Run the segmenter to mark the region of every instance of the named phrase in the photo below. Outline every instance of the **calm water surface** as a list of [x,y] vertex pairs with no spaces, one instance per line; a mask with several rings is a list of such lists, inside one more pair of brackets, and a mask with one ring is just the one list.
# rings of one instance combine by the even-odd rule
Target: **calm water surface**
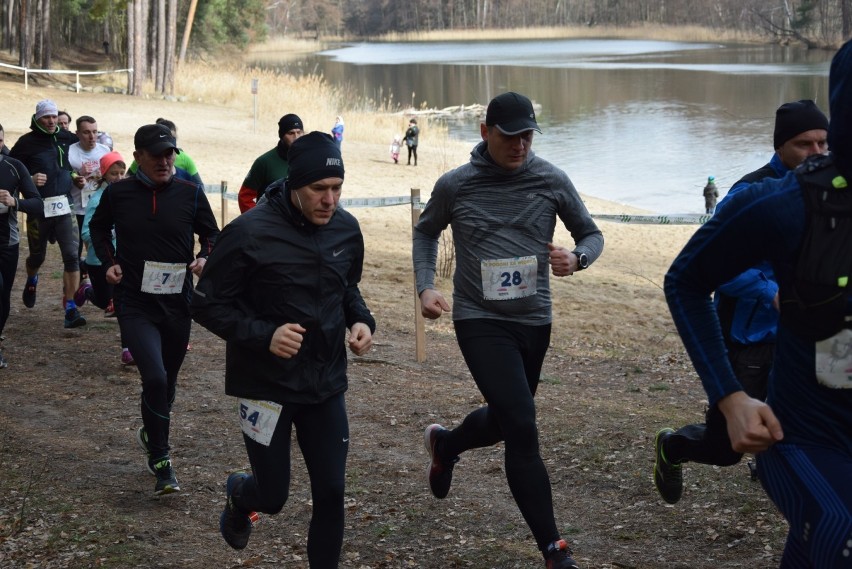
[[[329,50],[297,63],[265,60],[256,64],[278,67],[292,74],[320,73],[333,84],[343,85],[365,98],[421,107],[439,108],[476,103],[486,104],[493,96],[509,89],[523,93],[542,106],[538,116],[543,133],[535,138],[533,149],[541,156],[566,170],[580,192],[661,213],[703,213],[702,189],[708,175],[715,175],[722,194],[740,177],[766,163],[772,155],[772,132],[775,109],[784,102],[811,97],[827,113],[827,81],[831,52],[792,48],[630,40],[550,40],[543,41],[352,44]],[[473,143],[478,139],[478,119],[449,123],[452,136]]]

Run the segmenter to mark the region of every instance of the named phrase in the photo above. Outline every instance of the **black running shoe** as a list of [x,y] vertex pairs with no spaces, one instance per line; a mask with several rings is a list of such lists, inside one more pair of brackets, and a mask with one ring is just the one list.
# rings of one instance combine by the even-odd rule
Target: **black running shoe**
[[36,300],[37,292],[37,282],[32,282],[28,279],[24,287],[23,291],[22,298],[24,305],[28,308],[33,308],[35,304]]
[[70,328],[74,328],[86,325],[86,320],[75,307],[70,309],[66,310],[64,322],[64,328],[68,329]]
[[427,477],[431,491],[436,498],[443,499],[448,495],[452,481],[453,469],[455,465],[459,460],[458,455],[447,461],[441,460],[436,451],[436,445],[438,438],[449,431],[438,424],[432,424],[425,429],[424,440],[426,449],[430,456],[430,463],[427,469]]
[[573,553],[565,540],[561,539],[549,545],[545,553],[546,569],[579,569],[579,564],[572,558]]
[[657,489],[662,498],[669,504],[675,504],[681,499],[683,487],[682,470],[681,464],[672,464],[666,459],[663,448],[664,441],[675,431],[670,428],[664,428],[657,433],[655,439],[655,451],[654,482]]
[[240,471],[229,475],[226,484],[226,504],[220,516],[219,527],[222,536],[228,545],[235,549],[240,550],[246,548],[252,529],[252,524],[259,518],[255,512],[246,513],[237,508],[233,500],[233,496],[238,486],[242,484],[249,476],[246,472]]
[[181,491],[174,472],[170,458],[167,456],[154,461],[153,466],[157,480],[155,487],[155,495],[162,495]]

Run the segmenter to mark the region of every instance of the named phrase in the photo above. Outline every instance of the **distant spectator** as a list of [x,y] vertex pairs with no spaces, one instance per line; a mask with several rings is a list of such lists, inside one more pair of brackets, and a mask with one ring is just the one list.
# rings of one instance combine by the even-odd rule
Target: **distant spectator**
[[715,180],[714,176],[709,176],[707,183],[704,188],[703,192],[705,203],[706,214],[713,214],[715,210],[716,205],[719,194],[718,190],[715,184]]
[[390,151],[391,157],[396,165],[399,158],[401,143],[401,135],[397,134],[394,137],[390,146]]
[[411,165],[411,160],[413,155],[415,167],[417,164],[417,149],[419,141],[419,128],[416,119],[412,118],[409,123],[408,129],[406,131],[404,139],[405,143],[408,148],[408,165]]
[[337,115],[335,124],[331,132],[335,142],[339,149],[340,148],[343,140],[344,124],[343,118]]

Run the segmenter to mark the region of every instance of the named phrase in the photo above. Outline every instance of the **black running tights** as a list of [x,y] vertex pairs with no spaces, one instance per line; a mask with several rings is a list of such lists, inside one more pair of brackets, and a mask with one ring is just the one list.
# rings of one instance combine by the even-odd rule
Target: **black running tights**
[[349,428],[344,394],[340,393],[318,404],[290,404],[284,405],[269,446],[262,445],[243,435],[253,474],[239,488],[239,496],[234,497],[237,506],[240,510],[277,514],[288,500],[291,472],[291,431],[295,424],[297,442],[304,458],[310,481],[313,506],[307,544],[308,561],[311,569],[337,569],[343,542],[345,470],[349,444]]
[[538,385],[543,361],[549,344],[551,325],[527,326],[507,321],[487,319],[454,321],[458,343],[474,380],[488,404],[472,412],[444,439],[440,452],[446,459],[470,449],[491,446],[500,441],[505,441],[505,470],[510,490],[540,549],[544,549],[559,537],[554,518],[551,488],[548,474],[540,454],[534,397]]

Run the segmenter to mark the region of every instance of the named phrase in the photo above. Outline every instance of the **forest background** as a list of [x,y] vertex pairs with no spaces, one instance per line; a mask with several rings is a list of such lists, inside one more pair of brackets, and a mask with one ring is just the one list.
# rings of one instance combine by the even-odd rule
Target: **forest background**
[[132,68],[127,91],[139,96],[150,82],[157,93],[174,93],[176,67],[189,56],[203,58],[243,51],[272,37],[307,38],[324,41],[365,39],[422,40],[443,32],[480,32],[546,28],[555,36],[575,35],[585,27],[585,34],[616,36],[638,27],[700,27],[708,31],[708,37],[780,42],[796,41],[815,48],[833,48],[852,35],[852,0],[517,0],[423,0],[408,2],[385,0],[155,0],[0,0],[0,48],[16,58],[21,67],[51,69],[57,50],[103,50],[117,67]]

